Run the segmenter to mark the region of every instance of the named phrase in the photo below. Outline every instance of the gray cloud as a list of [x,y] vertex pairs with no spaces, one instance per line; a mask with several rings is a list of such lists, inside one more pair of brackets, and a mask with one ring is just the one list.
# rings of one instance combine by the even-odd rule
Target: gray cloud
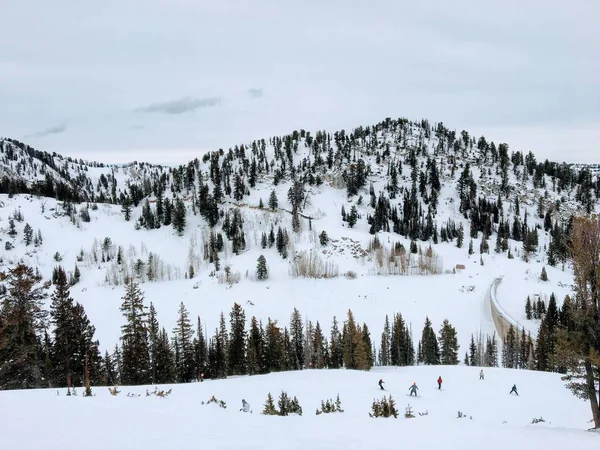
[[151,113],[159,113],[176,115],[193,111],[200,108],[205,108],[218,106],[223,100],[221,97],[196,98],[188,96],[178,99],[162,102],[153,103],[147,106],[141,107],[135,109],[136,112]]
[[145,129],[145,126],[141,124],[134,124],[129,127],[129,128],[133,130],[138,130]]
[[263,97],[264,93],[262,88],[252,88],[247,90],[247,94],[252,98],[259,98]]
[[28,138],[32,137],[34,138],[38,138],[54,134],[59,134],[65,132],[67,128],[65,124],[61,124],[47,129],[29,134],[24,137]]

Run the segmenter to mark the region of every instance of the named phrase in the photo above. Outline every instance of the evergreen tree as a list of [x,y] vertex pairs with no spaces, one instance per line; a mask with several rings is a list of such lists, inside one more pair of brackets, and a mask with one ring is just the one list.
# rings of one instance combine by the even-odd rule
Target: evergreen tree
[[264,333],[262,327],[256,318],[253,315],[251,322],[247,345],[246,349],[248,373],[251,375],[268,373],[269,370],[266,363]]
[[440,364],[440,352],[438,342],[430,320],[429,320],[427,316],[422,334],[420,349],[421,347],[421,357],[419,362],[423,362],[425,364],[433,365]]
[[148,326],[149,355],[150,359],[150,365],[151,379],[153,383],[157,383],[156,379],[157,377],[157,372],[156,368],[157,362],[157,351],[159,340],[160,332],[160,328],[159,323],[157,317],[156,311],[152,302],[151,302],[149,307]]
[[481,366],[481,362],[479,359],[479,354],[477,346],[473,335],[471,335],[471,339],[469,347],[469,359],[471,364],[469,365],[474,366]]
[[324,336],[319,322],[317,321],[316,325],[313,332],[312,343],[312,352],[311,367],[313,368],[320,369],[328,366],[328,357],[327,342]]
[[458,248],[462,248],[464,239],[464,228],[462,223],[460,223],[457,232],[457,244],[456,244]]
[[355,363],[354,359],[355,353],[355,347],[354,336],[356,329],[356,325],[352,311],[348,310],[347,320],[344,324],[342,337],[343,347],[343,364],[346,369],[355,369]]
[[440,354],[441,358],[441,364],[450,365],[455,365],[459,363],[458,356],[459,347],[455,328],[451,325],[447,319],[443,321],[442,327],[440,330],[440,336],[439,340],[441,348]]
[[198,315],[197,322],[197,337],[194,341],[195,357],[195,364],[198,374],[198,378],[206,371],[208,352],[207,343],[203,331],[203,329],[200,317]]
[[122,206],[121,211],[126,221],[129,221],[131,217],[132,208],[131,206],[131,202],[128,197],[126,197],[122,204]]
[[525,307],[525,311],[527,320],[531,320],[533,316],[532,315],[532,306],[530,298],[530,296],[527,296]]
[[352,205],[350,213],[347,216],[347,220],[346,218],[349,227],[352,228],[356,223],[358,219],[358,213],[357,209],[355,205]]
[[245,317],[245,313],[243,309],[238,303],[235,302],[230,313],[230,336],[228,348],[228,367],[230,375],[243,375],[247,373],[246,354],[245,350],[246,342]]
[[180,198],[176,198],[175,207],[172,217],[172,224],[178,235],[182,235],[185,228],[186,222],[186,210],[185,206],[183,202]]
[[256,275],[258,280],[264,280],[268,279],[268,270],[266,262],[266,258],[261,254],[257,260],[257,264]]
[[278,201],[277,196],[275,190],[272,190],[269,197],[268,204],[270,210],[275,211],[278,207]]
[[269,318],[265,333],[265,364],[269,372],[270,371],[279,371],[283,369],[284,351],[284,347],[283,336],[280,327],[277,326],[277,322],[273,321]]
[[391,331],[388,314],[386,315],[384,327],[381,338],[379,361],[380,366],[387,366],[391,364],[391,357],[390,350],[391,344]]
[[173,335],[178,345],[179,357],[179,364],[177,377],[180,382],[189,382],[196,378],[197,373],[195,365],[195,355],[193,343],[194,335],[194,331],[190,320],[189,319],[189,314],[183,302],[181,302],[179,307],[177,323],[173,331]]
[[302,318],[298,310],[294,308],[290,321],[290,334],[293,358],[291,362],[294,370],[298,370],[303,368],[304,354],[304,343],[305,339],[304,330],[302,322]]
[[87,371],[91,381],[101,382],[101,360],[98,348],[98,342],[94,340],[95,329],[91,324],[81,304],[75,304],[70,296],[69,287],[64,270],[59,266],[55,285],[56,289],[52,296],[51,311],[51,320],[54,326],[54,344],[51,358],[52,368],[51,378],[54,386],[82,386],[84,382],[84,377],[86,358],[88,363]]
[[41,377],[43,372],[43,361],[41,357],[43,353],[41,346],[42,332],[45,328],[46,313],[43,309],[43,302],[47,295],[41,287],[35,287],[41,281],[41,277],[36,276],[32,268],[20,263],[8,272],[7,277],[8,288],[0,310],[0,361],[4,362],[0,366],[0,385],[7,389],[17,389],[42,387],[44,383]]
[[342,367],[344,363],[343,356],[343,345],[342,336],[339,329],[337,319],[334,315],[330,336],[330,348],[329,352],[330,356],[330,368],[336,369]]
[[121,327],[122,333],[121,337],[122,345],[122,369],[120,373],[122,383],[131,385],[146,384],[150,382],[150,359],[148,345],[147,318],[146,308],[143,303],[144,299],[143,294],[139,288],[138,284],[129,279],[126,285],[126,290],[125,294],[122,298],[121,313],[122,311],[126,323]]
[[23,230],[24,234],[24,241],[26,245],[27,246],[28,246],[32,243],[33,239],[33,230],[31,226],[27,223],[26,223]]

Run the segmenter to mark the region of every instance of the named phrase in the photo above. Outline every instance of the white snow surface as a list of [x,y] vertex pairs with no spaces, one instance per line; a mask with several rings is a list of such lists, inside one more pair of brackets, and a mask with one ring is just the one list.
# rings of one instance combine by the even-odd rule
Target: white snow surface
[[[591,415],[587,404],[575,398],[563,387],[559,375],[511,369],[485,369],[485,380],[479,381],[479,368],[456,366],[422,366],[397,368],[375,368],[369,372],[342,370],[309,370],[248,377],[234,377],[224,380],[160,387],[173,389],[171,395],[165,398],[145,395],[146,390],[153,391],[154,386],[122,387],[119,396],[111,396],[106,387],[93,387],[94,398],[65,396],[65,389],[52,389],[0,392],[0,425],[7,433],[3,433],[2,449],[128,449],[262,449],[386,449],[398,445],[407,448],[429,450],[444,448],[470,450],[597,448],[598,436],[585,431]],[[261,414],[268,392],[276,401],[282,390],[298,398],[304,414],[285,417],[266,416]],[[370,418],[372,400],[391,394],[400,413],[397,419]],[[322,400],[334,399],[339,394],[344,413],[315,415]],[[420,388],[418,397],[408,397],[408,387],[416,381]],[[213,403],[201,405],[213,396],[226,402],[226,410]],[[240,412],[242,397],[251,404],[252,414]],[[409,403],[416,418],[404,418],[404,411]],[[380,378],[384,379],[387,392],[380,391],[377,383]],[[516,383],[520,396],[509,395],[510,388]],[[440,392],[437,388],[436,379],[441,375],[444,381]],[[534,418],[543,418],[545,422],[531,424]],[[457,418],[458,410],[466,414],[466,418]],[[128,392],[141,397],[127,397]]]

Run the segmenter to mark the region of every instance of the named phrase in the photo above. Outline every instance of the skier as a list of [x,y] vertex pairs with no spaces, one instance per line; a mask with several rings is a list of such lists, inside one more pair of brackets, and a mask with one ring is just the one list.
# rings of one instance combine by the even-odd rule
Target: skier
[[251,412],[251,408],[249,403],[244,400],[246,399],[242,399],[242,407],[240,410],[240,411],[247,412]]
[[385,390],[383,386],[384,382],[382,379],[380,379],[378,384],[379,384],[381,390]]
[[484,380],[484,372],[482,368],[479,375],[479,379],[481,380]]
[[437,381],[438,385],[438,389],[442,390],[441,389],[441,386],[443,381],[441,377],[440,375]]
[[200,376],[200,382],[203,382],[204,380],[204,373],[201,373]]
[[417,390],[419,389],[416,384],[416,382],[414,382],[412,386],[409,388],[410,392],[410,396],[414,395],[417,396]]
[[516,384],[514,384],[510,392],[508,393],[511,394],[514,392],[518,397],[520,395],[518,394]]

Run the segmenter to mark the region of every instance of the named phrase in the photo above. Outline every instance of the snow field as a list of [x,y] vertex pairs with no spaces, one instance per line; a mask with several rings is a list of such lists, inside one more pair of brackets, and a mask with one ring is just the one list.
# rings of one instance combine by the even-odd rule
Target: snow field
[[[168,398],[145,397],[146,390],[154,391],[154,386],[120,387],[121,393],[113,398],[105,387],[93,387],[94,398],[65,397],[65,389],[54,389],[0,392],[0,423],[3,429],[12,430],[3,439],[3,448],[46,449],[185,449],[209,448],[220,449],[366,449],[388,449],[394,443],[410,448],[429,449],[449,448],[498,450],[539,448],[559,449],[597,445],[597,436],[581,431],[589,427],[590,407],[564,389],[558,375],[511,369],[485,369],[485,381],[479,381],[479,368],[447,366],[421,366],[397,368],[376,368],[369,372],[338,370],[299,371],[168,386],[174,390]],[[298,398],[303,410],[303,416],[276,417],[260,415],[269,391],[276,400],[282,390]],[[373,400],[389,394],[393,396],[400,414],[398,419],[373,419],[368,416]],[[345,412],[315,416],[321,400],[334,399],[338,393]],[[415,380],[420,387],[419,397],[408,398],[408,388]],[[200,405],[213,396],[226,402],[227,408],[223,409],[214,404]],[[253,415],[239,412],[242,397],[252,405]],[[416,417],[410,420],[403,417],[405,406],[410,403]],[[507,394],[514,383],[518,386],[520,397]],[[437,390],[436,379],[440,374],[444,380],[442,391]],[[377,385],[379,378],[384,379],[387,392],[381,391]],[[545,418],[545,423],[531,424],[532,418]],[[474,418],[456,418],[459,410]],[[131,399],[126,396],[129,392],[142,395]],[[31,424],[36,424],[36,431],[31,433]]]

